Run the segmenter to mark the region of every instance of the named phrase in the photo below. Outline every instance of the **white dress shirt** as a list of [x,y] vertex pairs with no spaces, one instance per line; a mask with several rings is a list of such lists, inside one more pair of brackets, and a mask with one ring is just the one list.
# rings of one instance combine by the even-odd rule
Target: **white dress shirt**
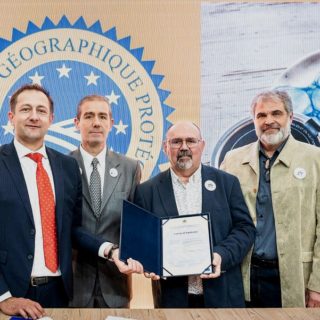
[[[182,182],[172,169],[170,169],[171,173],[172,183],[175,199],[179,215],[196,214],[201,213],[202,209],[202,185],[201,168],[201,164],[199,167],[189,179],[187,183]],[[202,279],[198,276],[188,276],[188,293],[193,294],[202,294],[203,292]]]
[[[105,168],[105,164],[107,149],[107,147],[103,147],[105,148],[96,156],[94,156],[89,153],[80,145],[80,151],[83,161],[85,169],[85,173],[81,173],[86,175],[89,186],[90,184],[90,180],[91,174],[93,170],[92,161],[95,158],[97,158],[99,163],[98,162],[97,169],[98,171],[100,176],[101,182],[101,198],[103,195],[104,186]],[[99,256],[106,259],[105,255],[104,254],[105,249],[109,247],[109,251],[110,250],[113,244],[109,242],[104,242],[100,247],[98,253]]]

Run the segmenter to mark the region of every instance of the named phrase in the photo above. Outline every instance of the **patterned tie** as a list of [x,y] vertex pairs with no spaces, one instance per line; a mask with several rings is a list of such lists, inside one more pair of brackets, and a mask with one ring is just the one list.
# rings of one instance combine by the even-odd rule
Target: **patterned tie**
[[41,220],[43,239],[43,244],[45,263],[46,267],[52,272],[56,272],[58,268],[58,258],[57,237],[57,233],[55,217],[55,205],[54,196],[51,184],[47,173],[45,169],[42,164],[42,154],[38,153],[33,153],[26,156],[31,159],[37,163],[36,177],[39,201]]
[[98,218],[100,217],[101,203],[101,179],[97,166],[99,162],[97,158],[93,158],[92,163],[93,169],[90,178],[90,192],[94,215]]

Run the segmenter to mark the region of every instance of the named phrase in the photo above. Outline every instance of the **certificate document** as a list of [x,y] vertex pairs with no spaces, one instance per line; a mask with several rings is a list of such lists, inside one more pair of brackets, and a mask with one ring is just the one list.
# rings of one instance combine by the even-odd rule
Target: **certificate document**
[[210,230],[210,223],[208,214],[200,214],[196,215],[192,215],[175,217],[170,219],[162,219],[162,254],[163,276],[167,276],[192,275],[212,272],[212,256]]
[[194,275],[212,272],[212,250],[210,214],[204,213],[180,216],[164,217],[160,217],[130,202],[125,200],[123,206],[121,222],[120,243],[120,259],[125,262],[130,258],[137,260],[142,263],[146,272],[153,272],[162,277],[189,275]]

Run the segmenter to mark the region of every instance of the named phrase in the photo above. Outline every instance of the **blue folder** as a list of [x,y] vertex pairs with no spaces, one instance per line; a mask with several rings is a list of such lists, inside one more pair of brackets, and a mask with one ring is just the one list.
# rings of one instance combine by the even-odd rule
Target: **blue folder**
[[143,264],[145,271],[153,272],[158,275],[162,275],[162,265],[161,244],[162,240],[161,235],[161,219],[154,215],[150,212],[128,201],[124,200],[122,213],[119,249],[120,259],[125,262],[129,257],[139,261]]
[[[210,242],[210,254],[212,254],[212,246],[210,220],[210,215],[207,213],[203,213],[194,215],[167,217],[160,218],[151,212],[140,207],[128,201],[124,200],[121,220],[121,224],[119,250],[119,256],[122,261],[126,262],[128,258],[132,258],[141,262],[146,272],[153,272],[160,276],[167,275],[174,275],[170,274],[170,270],[165,270],[162,259],[162,225],[166,223],[168,220],[186,217],[197,216],[201,215],[208,223]],[[211,264],[205,267],[202,273],[208,273],[212,272],[212,266]]]

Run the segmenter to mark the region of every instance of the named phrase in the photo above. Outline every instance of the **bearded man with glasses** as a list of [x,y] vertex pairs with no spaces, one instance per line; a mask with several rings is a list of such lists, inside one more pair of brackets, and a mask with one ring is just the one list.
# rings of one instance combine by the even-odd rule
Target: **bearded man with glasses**
[[200,130],[193,122],[181,121],[171,126],[168,131],[163,146],[165,152],[170,162],[170,169],[137,186],[135,196],[135,203],[160,217],[193,214],[202,212],[209,213],[212,224],[212,246],[214,271],[210,274],[204,274],[197,276],[183,276],[160,279],[158,275],[151,273],[145,275],[153,280],[153,295],[155,307],[164,308],[186,308],[245,307],[244,294],[240,268],[241,262],[254,242],[255,229],[242,195],[238,178],[214,168],[201,164],[201,158],[205,143],[201,136]]

